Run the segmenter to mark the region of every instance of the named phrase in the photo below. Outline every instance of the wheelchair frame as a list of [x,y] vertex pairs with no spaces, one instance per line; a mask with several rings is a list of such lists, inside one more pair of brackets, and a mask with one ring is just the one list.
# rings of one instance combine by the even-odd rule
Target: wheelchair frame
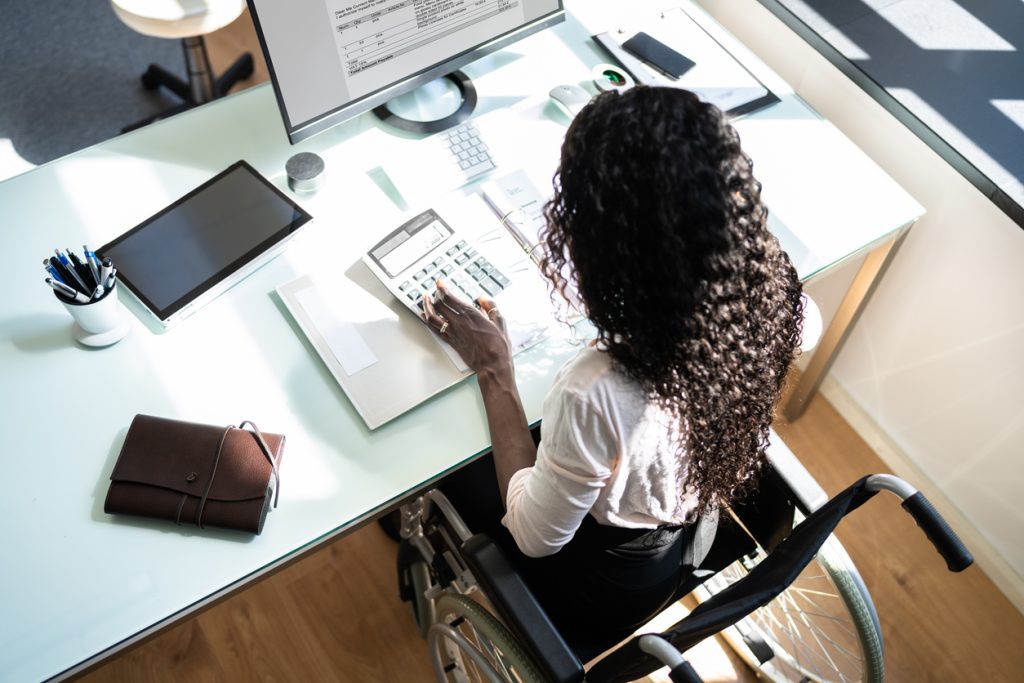
[[[629,639],[588,671],[549,620],[493,541],[482,535],[474,536],[445,497],[435,489],[402,506],[403,549],[399,554],[399,574],[404,599],[411,600],[422,635],[427,638],[438,681],[467,680],[470,672],[487,681],[626,681],[641,677],[667,664],[672,680],[700,681],[681,653],[706,637],[723,630],[730,645],[754,668],[772,680],[831,680],[784,657],[769,667],[780,645],[771,646],[749,615],[768,608],[775,597],[785,593],[809,562],[819,562],[842,593],[841,597],[852,616],[866,661],[862,681],[883,681],[881,632],[877,616],[861,577],[831,531],[841,518],[882,489],[897,494],[953,570],[961,571],[974,560],[924,496],[902,480],[887,474],[867,476],[831,500],[792,454],[777,440],[769,451],[772,466],[754,498],[733,507],[730,514],[738,523],[717,528],[709,548],[698,548],[692,566],[696,568],[677,594],[677,599],[697,589],[706,603],[663,634],[646,634]],[[785,574],[772,597],[753,606],[733,607],[730,600],[754,574],[760,577],[781,571]],[[802,537],[811,539],[793,567],[772,557],[782,545],[799,550]],[[745,575],[733,584],[720,581],[725,569],[738,566]],[[479,589],[499,618],[485,606],[466,597]],[[695,633],[685,633],[685,624],[696,616]]]

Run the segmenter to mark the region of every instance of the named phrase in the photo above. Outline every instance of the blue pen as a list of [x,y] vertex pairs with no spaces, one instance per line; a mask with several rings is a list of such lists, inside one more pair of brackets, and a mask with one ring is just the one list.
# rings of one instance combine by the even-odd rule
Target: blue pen
[[43,261],[44,269],[57,281],[66,284],[63,279],[58,272],[50,263],[50,259],[44,259]]
[[91,291],[91,288],[88,288],[84,282],[75,270],[74,266],[68,258],[59,249],[55,249],[54,251],[60,262],[81,287],[81,292]]
[[52,258],[48,259],[50,270],[54,271],[59,275],[60,279],[63,283],[76,288],[75,282],[70,273],[60,262],[57,258]]

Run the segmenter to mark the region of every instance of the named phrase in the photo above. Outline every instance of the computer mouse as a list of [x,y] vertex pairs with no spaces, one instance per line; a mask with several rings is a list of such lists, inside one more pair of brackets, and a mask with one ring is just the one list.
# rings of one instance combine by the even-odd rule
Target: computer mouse
[[570,119],[574,118],[590,100],[592,96],[588,91],[578,85],[559,85],[549,91],[549,96]]

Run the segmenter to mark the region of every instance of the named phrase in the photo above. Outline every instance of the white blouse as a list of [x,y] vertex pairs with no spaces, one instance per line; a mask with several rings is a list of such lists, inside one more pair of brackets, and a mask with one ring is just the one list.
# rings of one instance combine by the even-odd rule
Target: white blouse
[[599,523],[618,527],[648,528],[685,522],[696,507],[696,497],[689,492],[679,504],[678,481],[688,459],[677,457],[678,432],[662,410],[648,400],[639,385],[612,367],[611,358],[604,352],[588,346],[560,370],[543,404],[542,438],[534,466],[516,471],[509,482],[503,524],[509,529],[522,553],[535,558],[553,554],[570,541],[588,512]]

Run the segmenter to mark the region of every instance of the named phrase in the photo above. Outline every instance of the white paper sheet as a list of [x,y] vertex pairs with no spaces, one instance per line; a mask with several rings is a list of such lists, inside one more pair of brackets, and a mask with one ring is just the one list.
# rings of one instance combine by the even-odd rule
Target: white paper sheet
[[326,342],[347,375],[351,376],[376,363],[378,359],[346,314],[344,302],[333,299],[329,302],[324,299],[316,287],[309,287],[296,293],[296,298]]

